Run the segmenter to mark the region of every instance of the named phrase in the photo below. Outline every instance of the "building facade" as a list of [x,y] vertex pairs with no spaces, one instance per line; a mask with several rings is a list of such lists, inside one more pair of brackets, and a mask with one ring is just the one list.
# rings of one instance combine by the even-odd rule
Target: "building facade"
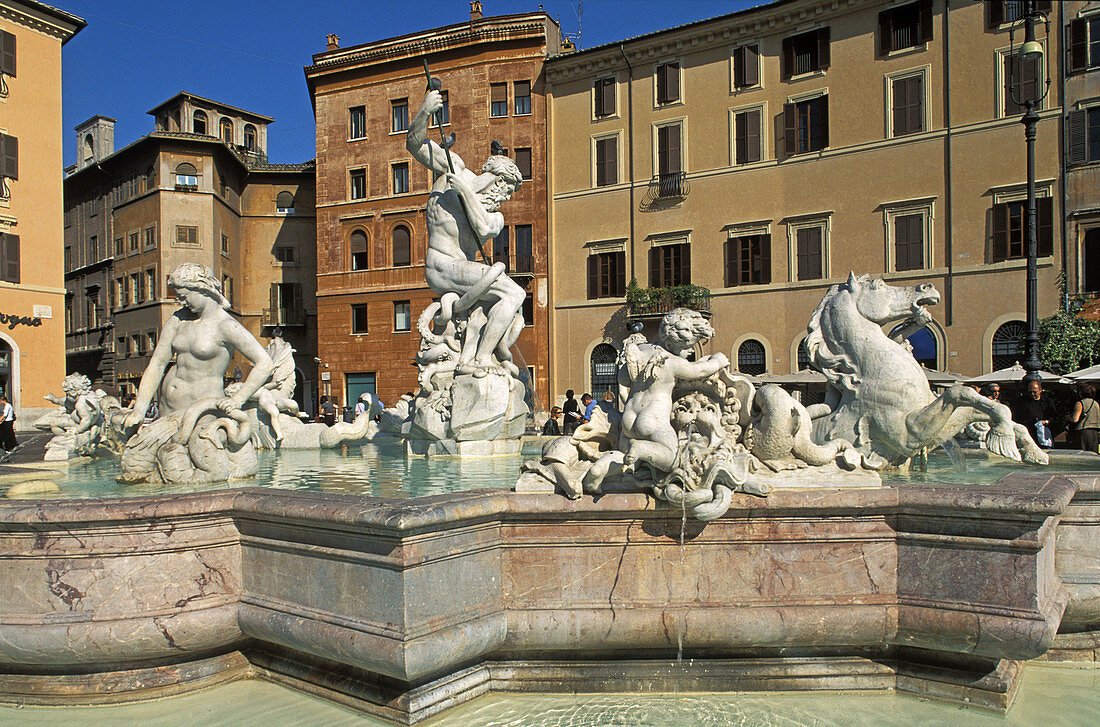
[[474,170],[489,156],[491,141],[499,141],[520,167],[526,181],[501,209],[507,228],[486,251],[495,260],[507,262],[509,274],[529,292],[523,312],[527,326],[519,338],[517,361],[531,374],[537,396],[544,401],[549,369],[546,207],[546,114],[542,66],[547,55],[559,52],[560,28],[544,12],[483,18],[476,2],[470,22],[342,49],[335,35],[305,71],[315,111],[317,130],[317,282],[319,350],[326,393],[349,405],[364,391],[376,392],[386,404],[418,385],[413,361],[419,346],[416,319],[436,296],[423,278],[427,242],[425,211],[432,178],[405,149],[406,130],[425,93],[424,59],[442,83],[447,103],[440,122],[431,126],[430,135],[456,133],[454,151]]
[[62,275],[62,237],[60,223],[62,212],[62,46],[85,26],[83,19],[34,0],[0,0],[0,388],[14,405],[19,426],[28,424],[51,406],[41,397],[57,389],[65,373],[64,283]]
[[[267,126],[273,119],[182,92],[152,110],[156,130],[118,151],[113,150],[113,120],[99,115],[76,127],[79,152],[76,168],[65,180],[65,267],[67,294],[68,368],[88,375],[97,385],[134,392],[151,354],[161,327],[178,306],[167,285],[167,277],[181,262],[199,262],[215,271],[234,314],[261,341],[279,332],[297,350],[298,378],[296,395],[303,410],[314,411],[316,357],[314,164],[273,164],[266,159]],[[229,368],[232,375],[247,375],[248,362],[238,355]]]
[[1051,13],[1052,28],[1062,28],[1066,45],[1064,86],[1065,185],[1067,260],[1067,281],[1070,292],[1088,294],[1094,297],[1100,293],[1100,4],[1083,0],[1066,0]]
[[1060,33],[1044,38],[1045,64],[1019,63],[1022,30],[1011,31],[1023,3],[999,1],[972,3],[781,0],[757,8],[551,59],[546,65],[549,111],[551,280],[552,396],[559,399],[567,388],[600,391],[614,386],[614,358],[631,323],[641,321],[652,336],[659,313],[682,300],[713,314],[717,334],[700,353],[722,352],[744,373],[789,373],[809,365],[802,344],[809,316],[830,285],[844,282],[850,271],[880,275],[895,286],[933,283],[943,296],[927,332],[911,339],[917,357],[931,367],[975,375],[1022,360],[1025,313],[1025,147],[1019,98],[1044,89],[1044,74],[1054,80],[1040,106],[1037,147],[1040,317],[1051,314],[1059,303],[1058,278],[1066,263],[1063,240],[1063,183],[1060,177]]

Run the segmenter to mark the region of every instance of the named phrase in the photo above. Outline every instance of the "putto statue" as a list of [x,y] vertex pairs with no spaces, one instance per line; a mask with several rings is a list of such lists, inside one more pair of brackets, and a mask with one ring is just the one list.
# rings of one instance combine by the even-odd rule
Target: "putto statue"
[[101,391],[93,392],[89,378],[83,374],[76,373],[66,376],[62,383],[63,397],[47,394],[44,398],[60,407],[35,421],[35,427],[43,431],[48,431],[55,435],[47,444],[45,461],[64,460],[77,456],[95,456],[102,446],[106,446],[104,429],[105,419],[101,401],[107,395]]
[[521,173],[515,163],[496,148],[477,174],[466,167],[462,159],[450,150],[453,134],[440,145],[427,138],[429,120],[443,105],[438,79],[429,79],[430,89],[409,128],[406,145],[413,157],[436,175],[427,205],[428,247],[425,260],[425,276],[430,287],[441,297],[420,315],[421,349],[417,357],[422,393],[412,402],[408,432],[410,454],[493,454],[517,452],[529,409],[524,402],[524,389],[510,349],[523,329],[522,305],[527,293],[505,273],[506,262],[478,262],[479,251],[485,261],[484,245],[501,233],[505,222],[498,209],[522,183]]
[[[540,461],[525,462],[515,490],[522,492],[548,492],[557,488],[572,499],[600,491],[643,488],[704,521],[722,516],[737,491],[764,497],[775,488],[881,486],[881,468],[906,465],[912,456],[941,444],[974,422],[990,422],[985,446],[999,455],[1045,465],[1046,457],[1023,427],[1012,423],[1007,408],[959,385],[935,397],[904,339],[932,320],[925,306],[939,301],[939,295],[930,284],[898,289],[878,279],[851,274],[845,284],[832,286],[810,320],[807,343],[814,364],[829,380],[827,403],[806,407],[775,384],[757,389],[745,378],[730,372],[725,355],[718,353],[690,362],[688,354],[714,334],[710,324],[697,312],[679,308],[663,316],[656,345],[636,333],[625,339],[619,358],[618,385],[624,411],[601,414],[569,436],[555,438],[546,444]],[[893,340],[881,327],[901,323]]]

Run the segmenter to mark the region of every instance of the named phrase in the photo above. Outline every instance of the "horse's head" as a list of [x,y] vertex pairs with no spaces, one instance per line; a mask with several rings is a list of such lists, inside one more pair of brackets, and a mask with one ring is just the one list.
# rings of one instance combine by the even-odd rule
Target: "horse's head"
[[856,276],[853,271],[842,288],[850,293],[861,316],[877,324],[881,325],[911,318],[924,306],[938,304],[941,295],[930,282],[907,287],[895,287],[887,284],[880,278],[871,279],[869,275]]

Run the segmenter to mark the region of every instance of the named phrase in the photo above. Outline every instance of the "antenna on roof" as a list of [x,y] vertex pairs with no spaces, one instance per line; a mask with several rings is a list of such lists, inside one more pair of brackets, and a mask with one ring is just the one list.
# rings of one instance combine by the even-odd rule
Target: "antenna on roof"
[[581,44],[582,18],[583,10],[583,0],[574,0],[570,3],[573,5],[578,24],[576,33],[565,33],[563,34],[566,39],[572,41],[576,48],[580,50]]

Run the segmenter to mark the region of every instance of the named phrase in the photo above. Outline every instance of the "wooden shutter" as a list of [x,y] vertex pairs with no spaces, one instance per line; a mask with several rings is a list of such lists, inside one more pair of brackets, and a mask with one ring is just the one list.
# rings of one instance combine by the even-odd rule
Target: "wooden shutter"
[[658,128],[658,174],[673,174],[681,172],[682,168],[681,161],[680,124],[669,124]]
[[5,177],[12,180],[18,180],[18,141],[17,137],[0,134],[0,177]]
[[784,81],[794,75],[795,59],[795,48],[794,37],[785,37],[782,42],[782,51],[781,74]]
[[1037,222],[1036,238],[1037,242],[1037,257],[1045,257],[1053,255],[1053,197],[1041,197],[1036,200]]
[[1073,20],[1066,28],[1066,69],[1068,74],[1072,74],[1082,72],[1087,69],[1089,64],[1088,54],[1088,19],[1080,18]]
[[747,127],[745,117],[746,112],[741,112],[734,115],[735,127],[734,133],[735,141],[735,164],[741,164],[746,163],[746,158],[748,154],[748,148]]
[[827,69],[830,65],[830,27],[825,27],[817,30],[817,47],[818,51],[817,64],[817,69],[822,70]]
[[691,257],[690,244],[684,244],[678,245],[680,254],[679,278],[677,282],[678,285],[686,285],[691,283]]
[[17,61],[16,44],[16,36],[6,31],[0,30],[0,73],[16,78],[16,65]]
[[878,54],[885,55],[893,50],[892,43],[892,29],[894,14],[892,9],[883,11],[878,14]]
[[736,151],[735,160],[737,164],[759,161],[761,157],[760,140],[760,111],[755,109],[735,114],[735,141]]
[[761,278],[759,282],[762,284],[767,284],[771,282],[771,234],[764,234],[758,236],[759,241]]
[[924,43],[930,42],[933,38],[932,5],[932,0],[920,0],[919,13],[919,34],[918,36],[919,42]]
[[507,102],[507,83],[493,83],[491,86],[491,93],[490,97],[491,103]]
[[8,282],[20,283],[20,236],[7,233],[0,233],[0,278]]
[[610,254],[610,260],[614,264],[615,274],[615,290],[611,292],[613,296],[618,297],[625,295],[625,251],[620,251]]
[[599,269],[598,262],[598,255],[590,254],[587,259],[587,299],[594,299],[599,297],[598,293],[599,289],[598,280]]
[[650,248],[649,253],[649,287],[661,287],[660,261],[660,248],[655,246]]
[[797,238],[797,280],[810,280],[820,278],[822,273],[821,266],[821,229],[817,227],[799,229],[796,234]]
[[725,282],[727,287],[733,287],[738,285],[740,280],[739,270],[740,270],[740,238],[728,238],[725,243],[724,248],[725,276]]
[[530,96],[531,92],[531,83],[528,79],[523,81],[514,81],[514,93],[517,98],[519,97]]
[[986,0],[987,14],[987,29],[997,29],[1004,21],[1005,11],[1004,0]]
[[756,85],[759,81],[759,51],[757,45],[743,45],[734,50],[734,87],[750,87]]
[[1068,112],[1066,123],[1066,158],[1068,164],[1079,164],[1087,161],[1087,111],[1083,109]]
[[615,137],[596,140],[596,186],[603,186],[617,183],[617,141]]
[[821,144],[819,148],[827,148],[829,145],[829,115],[828,94],[815,100],[819,107],[820,113],[820,121],[821,133],[820,131]]
[[784,143],[785,155],[790,156],[796,154],[796,105],[792,103],[785,103],[783,109]]
[[1008,259],[1009,217],[1009,207],[1008,203],[993,204],[991,221],[992,235],[992,262],[1002,261]]

